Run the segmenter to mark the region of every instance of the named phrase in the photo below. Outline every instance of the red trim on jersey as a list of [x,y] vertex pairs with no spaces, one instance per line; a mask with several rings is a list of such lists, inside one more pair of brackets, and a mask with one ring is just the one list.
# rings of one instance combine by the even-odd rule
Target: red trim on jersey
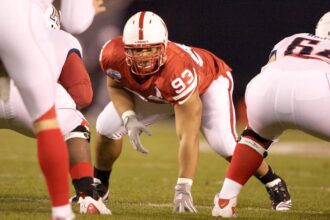
[[228,79],[229,83],[228,93],[230,108],[229,106],[230,110],[230,122],[231,132],[235,140],[237,139],[237,136],[235,131],[236,127],[235,129],[234,119],[235,115],[234,108],[233,104],[232,95],[233,82],[231,78],[227,76],[227,74],[224,76]]
[[146,12],[145,11],[141,12],[141,14],[139,20],[139,40],[143,40],[144,37],[143,32],[143,26],[145,14]]
[[89,127],[89,122],[85,119],[83,119],[80,125]]

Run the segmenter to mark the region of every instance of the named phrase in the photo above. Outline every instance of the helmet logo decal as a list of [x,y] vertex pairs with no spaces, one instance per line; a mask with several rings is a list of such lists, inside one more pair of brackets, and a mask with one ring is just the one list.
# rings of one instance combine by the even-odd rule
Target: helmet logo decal
[[107,69],[106,71],[106,75],[110,77],[116,81],[118,81],[122,78],[121,73],[113,69]]
[[156,94],[156,96],[161,99],[163,99],[162,95],[160,91],[157,86],[154,87]]
[[139,20],[139,40],[143,40],[143,26],[145,14],[146,12],[145,11],[141,12],[141,14]]

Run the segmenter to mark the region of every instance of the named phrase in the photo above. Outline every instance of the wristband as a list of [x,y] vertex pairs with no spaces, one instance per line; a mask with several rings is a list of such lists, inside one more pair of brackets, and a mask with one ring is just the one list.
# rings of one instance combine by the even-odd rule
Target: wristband
[[128,117],[133,116],[135,116],[136,115],[134,111],[132,110],[128,110],[126,111],[123,113],[122,113],[121,117],[124,123],[125,124],[128,118]]
[[193,182],[193,180],[189,178],[178,178],[177,183],[178,184],[189,184],[187,185],[192,186]]

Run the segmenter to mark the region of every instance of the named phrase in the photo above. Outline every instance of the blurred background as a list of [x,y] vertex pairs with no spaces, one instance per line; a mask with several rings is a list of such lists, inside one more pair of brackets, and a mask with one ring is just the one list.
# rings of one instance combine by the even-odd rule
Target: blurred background
[[98,60],[99,53],[103,44],[116,36],[121,34],[126,20],[135,13],[142,10],[150,10],[162,17],[168,27],[170,40],[192,46],[208,49],[221,58],[233,69],[234,85],[234,102],[236,106],[238,122],[245,120],[243,99],[246,85],[253,76],[257,74],[263,65],[267,62],[269,53],[275,44],[285,37],[297,33],[314,33],[315,26],[321,16],[330,10],[330,0],[279,0],[273,1],[265,0],[149,0],[105,0],[108,11],[96,16],[90,28],[82,34],[76,36],[80,41],[83,47],[85,60],[92,80],[95,95],[91,106],[84,111],[89,120],[93,121],[109,100],[106,92],[105,77],[100,70]]

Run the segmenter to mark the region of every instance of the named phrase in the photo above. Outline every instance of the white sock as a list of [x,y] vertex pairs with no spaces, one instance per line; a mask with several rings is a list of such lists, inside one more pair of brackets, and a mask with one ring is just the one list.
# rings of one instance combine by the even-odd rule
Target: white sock
[[225,178],[222,188],[220,192],[219,197],[223,199],[231,199],[235,197],[237,197],[241,190],[243,186],[240,184],[228,178]]
[[70,203],[62,206],[60,206],[52,207],[52,217],[63,218],[68,218],[72,216],[73,216],[72,208],[71,207]]

